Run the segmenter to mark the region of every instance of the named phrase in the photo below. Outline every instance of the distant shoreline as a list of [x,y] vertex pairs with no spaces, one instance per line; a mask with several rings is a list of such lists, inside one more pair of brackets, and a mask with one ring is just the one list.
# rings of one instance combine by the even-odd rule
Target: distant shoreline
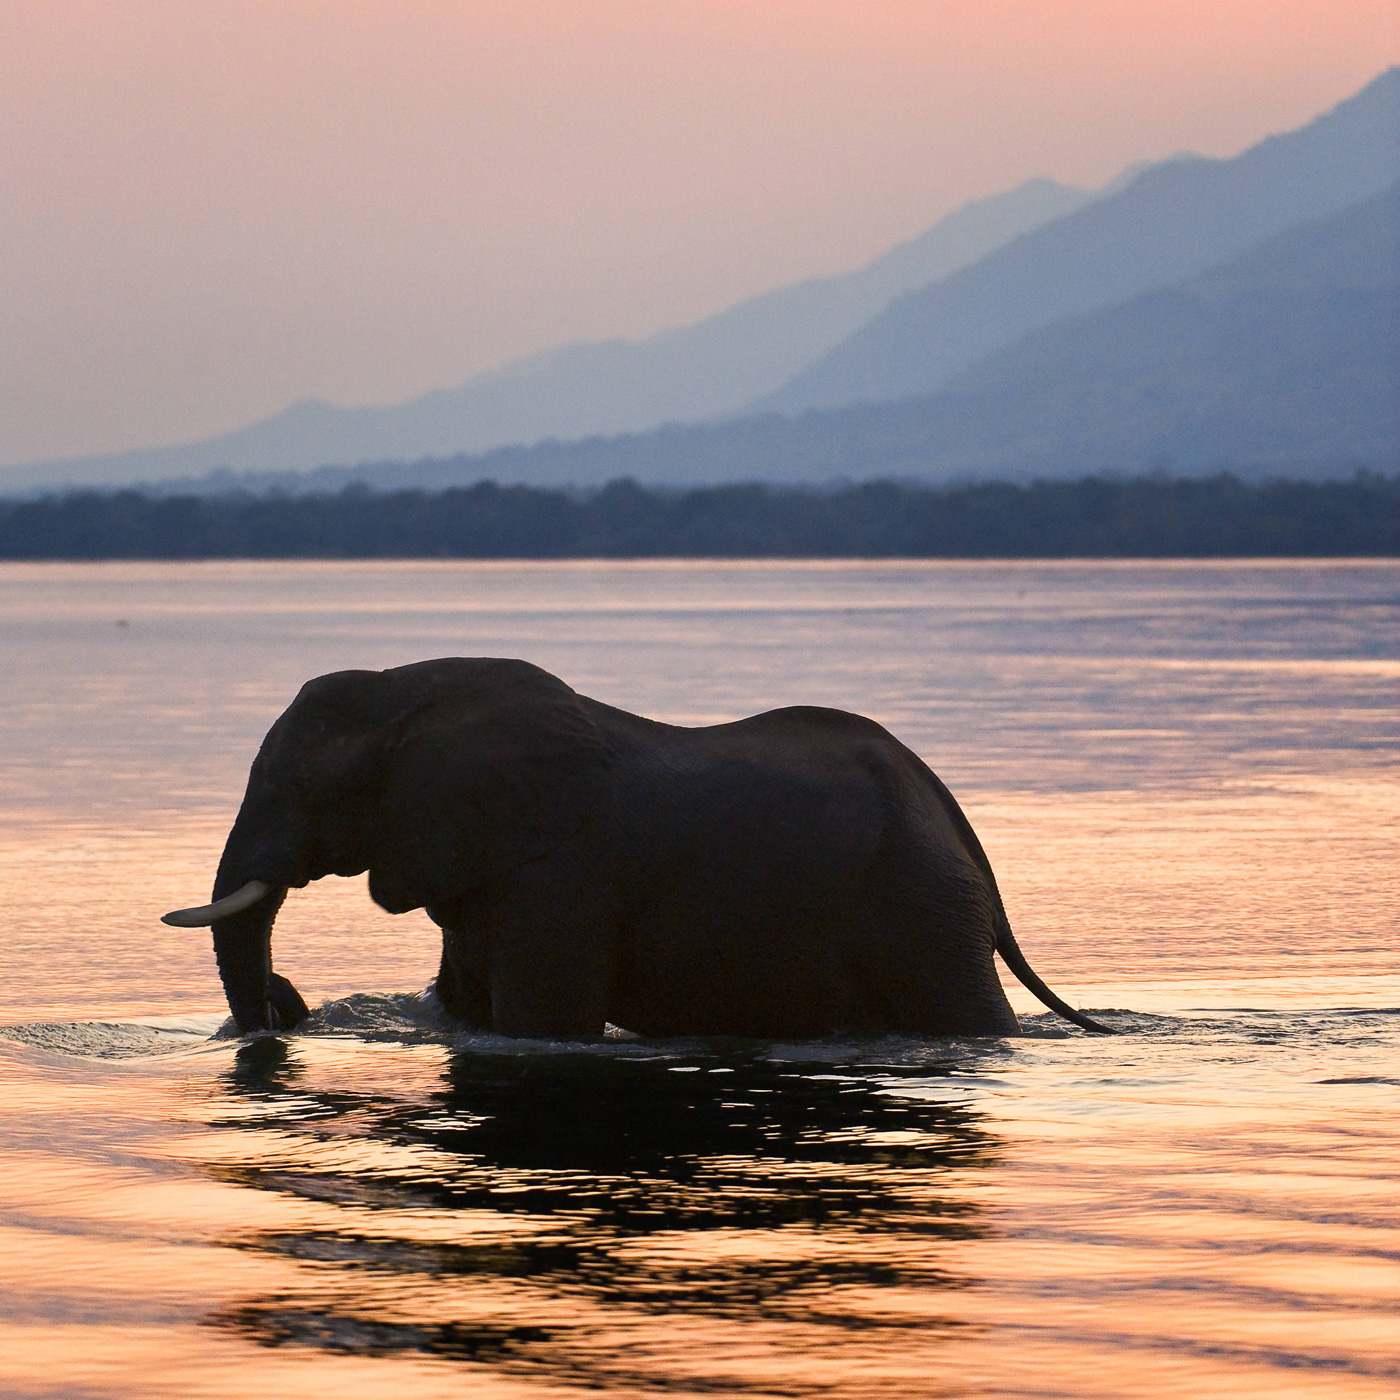
[[1208,478],[1108,478],[947,486],[881,482],[826,488],[755,484],[676,489],[643,487],[628,479],[587,491],[480,483],[441,490],[372,491],[360,485],[325,495],[158,496],[134,490],[69,492],[32,500],[0,500],[0,560],[762,558],[968,559],[1310,557],[1400,557],[1400,477],[1361,472],[1348,481],[1248,481],[1225,472]]

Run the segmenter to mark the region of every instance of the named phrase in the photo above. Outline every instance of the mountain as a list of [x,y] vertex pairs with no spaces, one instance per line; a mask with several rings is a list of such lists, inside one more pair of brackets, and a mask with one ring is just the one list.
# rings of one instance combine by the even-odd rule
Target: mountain
[[[680,482],[1058,470],[1068,451],[1124,470],[1170,455],[1176,421],[1135,418],[1124,403],[1092,420],[1105,436],[1095,441],[1046,408],[1038,438],[1007,436],[1030,409],[1016,374],[1052,373],[1021,360],[1014,374],[1001,353],[1054,356],[1035,336],[1065,322],[1126,305],[1153,288],[1182,290],[1185,321],[1172,335],[1210,361],[1209,342],[1185,283],[1276,234],[1377,194],[1400,176],[1400,70],[1393,67],[1352,98],[1300,130],[1270,138],[1230,161],[1178,158],[1124,175],[1096,197],[1040,181],[968,207],[858,272],[780,289],[690,327],[638,341],[566,346],[396,407],[348,409],[311,401],[235,433],[185,446],[13,468],[0,474],[0,489],[186,479],[215,471],[292,473],[327,461],[354,464],[437,457],[407,468],[334,469],[278,483],[298,490],[356,478],[443,485],[471,472],[508,481],[595,482],[619,475]],[[1218,442],[1212,459],[1333,468],[1343,459],[1388,461],[1389,426],[1374,415],[1311,432],[1278,400],[1279,431],[1271,444],[1249,430]],[[1266,333],[1283,337],[1276,348],[1235,342],[1245,358],[1284,354],[1303,365],[1309,352],[1285,319]],[[722,428],[675,426],[679,420],[730,413],[745,394],[764,409]],[[1316,356],[1342,355],[1341,329],[1320,306]],[[590,438],[481,452],[487,445],[585,433]],[[764,398],[761,389],[812,358],[817,362]],[[977,417],[996,401],[1007,418],[1002,429]],[[1064,413],[1075,399],[1073,383],[1053,388]],[[1384,309],[1357,307],[1357,335]],[[782,416],[835,405],[848,410],[790,420]],[[1132,335],[1093,323],[1080,328],[1091,336]],[[603,436],[664,421],[673,426],[626,436]],[[1352,403],[1346,382],[1337,383],[1337,403]]]
[[867,321],[898,295],[946,276],[1029,230],[1073,211],[1097,196],[1047,179],[1034,179],[1006,192],[971,203],[855,272],[801,282],[756,296],[698,323],[640,340],[573,344],[524,358],[450,388],[389,407],[342,407],[311,399],[247,427],[193,444],[36,464],[2,471],[0,481],[12,489],[55,482],[114,483],[185,476],[214,469],[281,470],[487,449],[502,444],[646,429],[668,421],[691,421],[731,413],[756,395],[772,390]]
[[927,456],[940,462],[943,474],[1025,474],[1057,475],[1159,468],[1196,473],[1225,462],[1294,473],[1347,463],[1400,470],[1400,189],[1400,185],[1320,221],[1290,230],[1198,276],[1040,331],[950,380],[945,391],[908,407]]
[[297,479],[205,481],[202,490],[269,487],[332,491],[356,479],[383,489],[444,487],[486,479],[540,485],[597,484],[623,477],[674,485],[753,480],[807,482],[888,478],[942,481],[992,478],[1010,480],[1163,470],[1193,476],[1227,467],[1247,475],[1337,476],[1362,467],[1400,473],[1400,189],[1399,185],[1318,221],[1292,228],[1194,277],[1048,327],[959,374],[942,392],[896,402],[688,427],[672,426],[642,434],[502,449],[481,456],[314,472]]
[[893,401],[924,393],[948,383],[957,372],[1048,324],[1124,300],[1138,292],[1187,278],[1283,229],[1368,197],[1400,177],[1400,68],[1391,68],[1352,98],[1297,131],[1272,137],[1231,160],[1177,160],[1150,168],[1120,191],[1018,238],[973,265],[903,297],[776,392],[755,398],[750,411],[792,413],[859,402]]

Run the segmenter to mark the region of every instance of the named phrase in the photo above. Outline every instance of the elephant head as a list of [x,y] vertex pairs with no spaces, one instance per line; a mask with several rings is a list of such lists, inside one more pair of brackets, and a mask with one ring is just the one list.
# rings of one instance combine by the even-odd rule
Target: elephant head
[[270,945],[273,922],[288,891],[329,874],[352,876],[368,871],[372,898],[391,913],[447,907],[510,867],[543,854],[582,825],[606,758],[605,745],[574,690],[528,662],[447,658],[383,671],[343,671],[309,681],[272,727],[251,767],[246,793],[218,867],[211,904],[166,914],[165,922],[183,927],[212,926],[218,969],[239,1031],[288,1029],[309,1013],[292,983],[272,972]]

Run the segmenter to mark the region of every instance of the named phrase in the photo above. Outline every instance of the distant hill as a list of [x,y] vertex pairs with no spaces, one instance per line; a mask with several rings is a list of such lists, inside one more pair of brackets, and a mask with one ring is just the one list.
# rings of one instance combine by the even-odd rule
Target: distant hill
[[1154,467],[1197,472],[1225,462],[1293,472],[1352,461],[1390,470],[1400,465],[1400,190],[1399,183],[1386,192],[1318,222],[1288,231],[1196,277],[1038,332],[950,380],[946,392],[914,403],[898,416],[920,437],[922,453],[940,463],[940,474],[1061,475]]
[[[1370,297],[1326,270],[1327,216],[1377,195],[1400,177],[1400,69],[1388,70],[1353,98],[1298,131],[1270,138],[1230,161],[1178,158],[1128,174],[1095,197],[1042,180],[968,207],[858,272],[779,289],[694,326],[639,341],[565,347],[397,407],[345,409],[310,402],[233,434],[182,447],[13,468],[0,474],[0,489],[14,492],[55,484],[181,481],[207,492],[238,483],[304,492],[355,479],[437,487],[490,476],[505,482],[589,484],[628,474],[649,482],[866,479],[889,474],[930,479],[1138,469],[1160,463],[1195,472],[1218,462],[1261,471],[1334,472],[1353,462],[1388,469],[1396,456],[1384,376],[1394,374],[1388,291]],[[1304,286],[1227,290],[1241,257],[1268,281],[1269,240],[1291,228],[1323,240]],[[828,354],[760,402],[766,410],[709,425],[682,425],[689,416],[719,418],[767,375],[773,385],[826,337]],[[1197,282],[1213,267],[1225,280],[1211,292]],[[661,421],[668,426],[618,435],[623,429]]]
[[1124,300],[1138,292],[1178,282],[1288,227],[1373,195],[1400,177],[1400,68],[1391,68],[1346,102],[1297,131],[1269,138],[1234,159],[1176,161],[1150,168],[1123,190],[1020,237],[977,263],[923,290],[909,293],[776,392],[755,398],[751,411],[792,413],[853,403],[899,400],[943,387],[961,370],[1044,326]]
[[483,455],[351,470],[322,470],[295,479],[207,479],[201,490],[279,487],[303,491],[334,489],[355,478],[380,488],[437,488],[488,479],[513,483],[590,485],[625,477],[676,485],[738,481],[809,482],[887,478],[932,481],[1077,477],[1089,472],[1203,474],[1228,466],[1246,475],[1337,476],[1365,467],[1386,473],[1400,468],[1400,189],[1400,183],[1380,195],[1274,237],[1197,276],[1041,330],[960,374],[945,391],[902,401],[704,426],[670,427],[644,434],[504,449]]
[[[1097,196],[1047,179],[1037,179],[968,205],[855,272],[797,283],[747,300],[699,323],[639,340],[573,344],[522,359],[449,388],[389,407],[341,407],[321,401],[305,401],[253,425],[194,444],[43,463],[0,471],[0,491],[53,482],[117,483],[188,476],[223,468],[238,470],[298,470],[323,465],[485,450],[498,445],[647,429],[668,421],[694,421],[735,412],[752,397],[775,388],[871,318],[898,295],[944,277],[1031,229],[1079,208]],[[1138,174],[1135,166],[1119,180]]]

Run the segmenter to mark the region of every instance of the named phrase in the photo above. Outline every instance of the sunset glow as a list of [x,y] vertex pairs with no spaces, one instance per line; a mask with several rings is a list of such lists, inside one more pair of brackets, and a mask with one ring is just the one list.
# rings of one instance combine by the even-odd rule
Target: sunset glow
[[1037,175],[1096,185],[1130,162],[1187,150],[1225,156],[1337,103],[1400,56],[1395,9],[1387,0],[1165,4],[899,3],[894,0],[495,3],[121,0],[12,0],[0,15],[0,110],[6,246],[0,293],[10,331],[0,352],[0,461],[152,444],[225,428],[309,394],[351,403],[394,400],[570,338],[638,334],[695,318],[767,286],[858,264],[964,202]]

